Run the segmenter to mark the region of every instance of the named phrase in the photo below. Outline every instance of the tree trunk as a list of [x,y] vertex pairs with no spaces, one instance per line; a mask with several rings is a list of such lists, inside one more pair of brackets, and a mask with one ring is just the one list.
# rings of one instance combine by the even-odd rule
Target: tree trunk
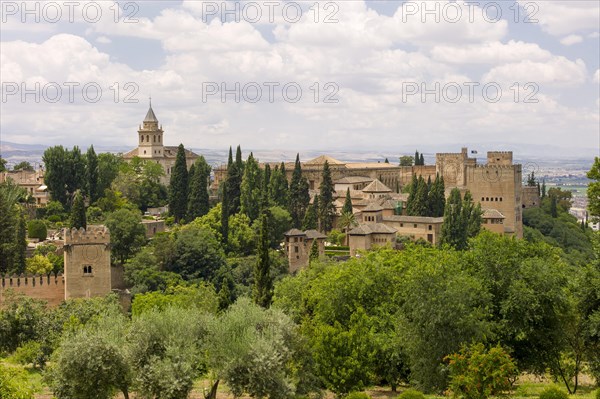
[[220,380],[217,379],[211,388],[211,389],[208,395],[204,395],[206,399],[216,399],[217,395],[217,391],[219,383]]
[[124,388],[123,390],[122,388],[122,392],[124,396],[124,399],[129,399],[128,389],[127,388]]

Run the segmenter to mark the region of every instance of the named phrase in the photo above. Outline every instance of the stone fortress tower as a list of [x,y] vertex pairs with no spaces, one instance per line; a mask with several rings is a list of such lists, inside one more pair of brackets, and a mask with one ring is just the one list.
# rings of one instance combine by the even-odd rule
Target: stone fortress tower
[[111,292],[112,285],[111,278],[110,247],[110,234],[107,228],[103,226],[88,226],[88,229],[65,229],[64,262],[64,299],[86,297],[102,296]]

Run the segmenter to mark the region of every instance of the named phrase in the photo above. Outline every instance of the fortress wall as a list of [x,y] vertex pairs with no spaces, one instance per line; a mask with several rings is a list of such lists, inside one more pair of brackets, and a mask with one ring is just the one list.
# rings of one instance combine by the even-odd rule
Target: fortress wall
[[7,291],[11,290],[16,293],[20,293],[30,297],[47,301],[50,306],[58,306],[65,298],[65,284],[63,275],[50,275],[46,276],[5,276],[0,279],[0,308],[6,300]]

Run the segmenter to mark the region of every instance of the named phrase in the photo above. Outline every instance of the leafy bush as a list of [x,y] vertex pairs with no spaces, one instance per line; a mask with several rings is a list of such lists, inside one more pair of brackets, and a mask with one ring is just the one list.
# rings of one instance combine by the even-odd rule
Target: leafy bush
[[596,399],[600,399],[600,389],[598,389],[597,388],[596,393],[595,395]]
[[346,399],[371,399],[369,395],[363,392],[352,392],[346,396]]
[[413,389],[408,389],[398,396],[398,399],[425,399],[425,397],[423,393],[417,390]]
[[47,237],[47,228],[45,224],[42,220],[35,219],[28,222],[28,237],[32,239],[36,238],[43,242]]
[[[450,376],[450,387],[455,396],[460,396],[466,399],[484,399],[510,389],[511,385],[511,379],[517,375],[517,368],[508,354],[499,346],[486,350],[483,344],[479,343],[462,349],[460,352],[446,357],[449,362]],[[544,399],[567,399],[549,397]]]
[[0,398],[5,399],[34,399],[33,390],[28,385],[27,375],[25,371],[19,368],[8,367],[0,363]]
[[31,274],[38,275],[46,275],[50,273],[54,270],[54,266],[52,262],[46,257],[42,255],[35,255],[31,258],[26,259],[26,271]]
[[41,343],[34,341],[28,341],[17,348],[17,349],[12,356],[12,360],[19,364],[26,365],[31,364],[35,368],[40,365],[38,361],[38,358],[41,352]]
[[540,394],[539,398],[542,399],[568,399],[568,397],[567,393],[555,386],[551,386],[543,390]]

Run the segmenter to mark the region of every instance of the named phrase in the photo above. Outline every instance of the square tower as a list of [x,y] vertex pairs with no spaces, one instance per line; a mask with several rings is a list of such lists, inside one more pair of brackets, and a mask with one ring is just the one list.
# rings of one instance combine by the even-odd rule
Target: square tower
[[111,292],[110,234],[107,228],[103,226],[88,226],[87,230],[83,229],[64,229],[64,235],[65,241],[64,250],[65,299],[74,298],[85,298],[97,296],[103,296]]

